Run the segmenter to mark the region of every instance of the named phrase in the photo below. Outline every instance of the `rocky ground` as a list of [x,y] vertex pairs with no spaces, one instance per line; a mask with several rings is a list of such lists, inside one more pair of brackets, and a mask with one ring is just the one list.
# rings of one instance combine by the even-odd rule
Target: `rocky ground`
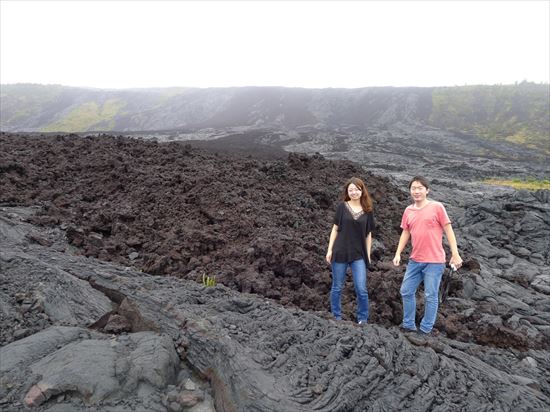
[[[279,149],[268,149],[266,135],[256,134],[252,151],[245,135],[215,141],[216,151],[180,142],[169,143],[109,136],[22,136],[3,133],[0,137],[0,201],[2,205],[1,304],[2,383],[0,401],[5,407],[22,408],[24,403],[40,405],[43,410],[68,410],[72,407],[141,408],[155,410],[215,407],[219,410],[295,410],[383,410],[387,409],[444,410],[454,409],[539,410],[549,403],[550,297],[549,251],[550,211],[548,192],[531,193],[485,187],[465,178],[449,180],[455,169],[435,169],[434,195],[447,203],[466,263],[459,276],[452,279],[449,300],[441,307],[436,328],[441,332],[438,339],[403,335],[396,329],[401,317],[400,284],[404,268],[394,268],[390,263],[398,238],[401,213],[408,201],[402,187],[407,175],[402,169],[381,177],[352,162],[327,160],[323,155],[286,155]],[[329,269],[323,260],[335,206],[342,184],[353,174],[364,178],[374,198],[378,228],[368,283],[371,311],[368,328],[360,329],[348,322],[334,323],[328,314]],[[355,301],[350,281],[343,300],[345,320],[354,320]],[[94,370],[75,384],[67,382],[67,370]],[[203,276],[215,277],[218,286],[209,289],[200,285]],[[281,148],[297,143],[271,134]],[[350,144],[346,152],[353,160],[356,144]],[[464,160],[450,159],[450,166]]]

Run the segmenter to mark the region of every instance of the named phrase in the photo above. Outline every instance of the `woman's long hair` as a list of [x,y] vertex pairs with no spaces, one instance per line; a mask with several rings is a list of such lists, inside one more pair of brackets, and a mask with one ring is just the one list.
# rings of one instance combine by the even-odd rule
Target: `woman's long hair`
[[345,184],[343,192],[343,200],[347,201],[351,200],[348,194],[348,188],[350,184],[354,184],[357,188],[361,190],[362,192],[360,200],[360,203],[364,212],[369,213],[373,211],[372,199],[369,194],[366,186],[362,180],[353,176],[349,181]]

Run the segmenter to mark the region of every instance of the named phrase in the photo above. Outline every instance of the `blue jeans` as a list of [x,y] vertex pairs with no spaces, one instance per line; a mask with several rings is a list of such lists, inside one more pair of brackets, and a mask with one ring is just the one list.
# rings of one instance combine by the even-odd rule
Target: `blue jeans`
[[403,280],[400,290],[403,302],[403,322],[402,327],[407,329],[416,330],[415,316],[416,314],[416,291],[420,283],[424,281],[425,308],[424,311],[424,316],[420,324],[420,330],[426,333],[431,331],[435,322],[438,308],[438,291],[445,265],[444,263],[421,263],[410,259]]
[[332,286],[330,295],[331,311],[336,320],[341,320],[341,294],[345,280],[347,267],[350,265],[357,298],[357,321],[368,321],[368,295],[366,286],[367,274],[367,268],[364,259],[359,259],[352,262],[344,263],[332,262]]

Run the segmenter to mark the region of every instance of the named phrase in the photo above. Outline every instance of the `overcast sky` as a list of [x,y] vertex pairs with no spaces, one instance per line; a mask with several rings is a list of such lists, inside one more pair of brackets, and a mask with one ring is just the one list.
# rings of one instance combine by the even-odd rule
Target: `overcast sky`
[[507,84],[523,81],[550,82],[550,1],[340,1],[77,1],[20,1],[2,0],[0,4],[0,83],[5,84],[23,82],[109,88],[187,86],[202,87],[249,86],[281,86],[314,88],[337,87],[351,88],[373,86],[449,86],[471,84]]

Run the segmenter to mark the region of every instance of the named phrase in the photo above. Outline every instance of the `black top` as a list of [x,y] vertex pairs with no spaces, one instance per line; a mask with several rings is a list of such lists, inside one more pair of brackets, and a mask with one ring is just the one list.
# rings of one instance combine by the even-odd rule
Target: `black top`
[[368,268],[368,255],[366,249],[366,236],[375,229],[375,224],[372,212],[362,214],[355,220],[348,206],[343,201],[337,207],[334,219],[334,224],[338,226],[338,234],[333,247],[333,261],[340,263],[348,263],[363,258]]

